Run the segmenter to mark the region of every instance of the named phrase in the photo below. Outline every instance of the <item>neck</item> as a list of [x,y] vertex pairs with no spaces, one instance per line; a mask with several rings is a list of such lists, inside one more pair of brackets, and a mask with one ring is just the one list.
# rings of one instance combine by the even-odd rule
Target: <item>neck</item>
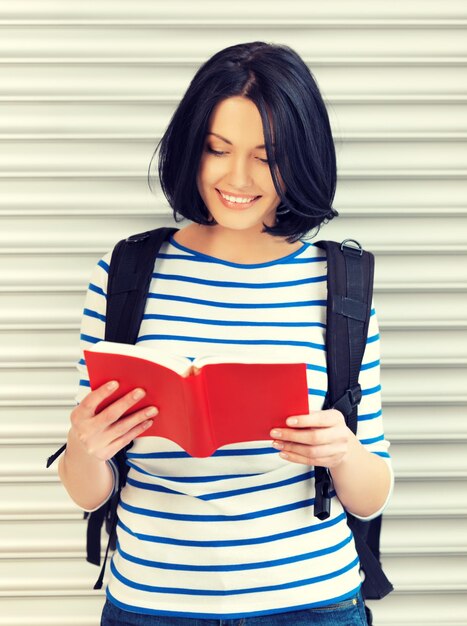
[[211,256],[234,262],[251,264],[271,261],[291,253],[303,246],[301,242],[289,243],[283,238],[256,231],[241,230],[237,231],[216,226],[207,226],[196,224],[191,224],[184,229],[191,240],[196,243],[191,246]]

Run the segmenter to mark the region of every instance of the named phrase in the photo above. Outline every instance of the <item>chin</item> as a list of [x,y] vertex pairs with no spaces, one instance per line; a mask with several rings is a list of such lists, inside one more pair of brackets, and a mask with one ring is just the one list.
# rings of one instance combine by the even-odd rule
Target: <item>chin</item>
[[268,215],[259,217],[251,215],[234,215],[230,216],[226,215],[222,215],[217,212],[210,212],[210,215],[215,221],[217,228],[224,228],[237,231],[255,230],[261,233],[263,229],[263,223],[269,226],[274,223],[274,219],[269,217]]

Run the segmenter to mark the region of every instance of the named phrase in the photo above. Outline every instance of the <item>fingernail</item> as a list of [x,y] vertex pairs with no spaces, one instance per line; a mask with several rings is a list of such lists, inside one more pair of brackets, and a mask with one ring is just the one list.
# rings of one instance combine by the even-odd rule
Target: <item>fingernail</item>
[[158,411],[159,410],[155,407],[151,407],[146,410],[145,414],[147,417],[151,417],[157,415]]
[[270,435],[274,438],[280,438],[282,435],[281,431],[277,430],[272,430],[270,433]]
[[153,420],[147,420],[147,421],[143,423],[143,427],[146,429],[150,427],[153,424]]
[[284,446],[285,445],[281,442],[274,441],[272,444],[274,448],[278,449],[282,449]]
[[134,391],[132,396],[134,400],[136,400],[140,399],[145,396],[145,391],[142,389],[138,389]]
[[288,459],[289,457],[289,455],[288,454],[284,452],[280,452],[279,455],[280,457],[284,459]]
[[290,425],[294,425],[298,424],[298,419],[294,418],[288,418],[286,421],[287,424]]
[[112,381],[107,384],[107,389],[109,390],[113,390],[117,388],[118,386],[118,382],[116,381]]

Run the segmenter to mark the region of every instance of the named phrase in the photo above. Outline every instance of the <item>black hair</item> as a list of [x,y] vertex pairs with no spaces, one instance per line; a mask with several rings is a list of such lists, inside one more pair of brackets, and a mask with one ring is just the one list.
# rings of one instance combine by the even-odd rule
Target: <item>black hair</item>
[[[261,115],[267,155],[273,183],[281,200],[276,213],[276,223],[271,227],[264,225],[263,232],[286,238],[291,244],[313,229],[317,233],[321,225],[339,214],[332,206],[335,193],[337,172],[335,148],[327,111],[316,81],[306,64],[296,52],[286,45],[256,41],[230,46],[216,53],[199,68],[174,113],[165,132],[155,150],[151,162],[160,147],[158,169],[160,186],[172,209],[177,222],[185,218],[200,224],[215,224],[197,188],[197,175],[211,113],[218,102],[230,97],[243,96],[255,103]],[[281,187],[276,172],[277,166],[285,186],[285,194]]]

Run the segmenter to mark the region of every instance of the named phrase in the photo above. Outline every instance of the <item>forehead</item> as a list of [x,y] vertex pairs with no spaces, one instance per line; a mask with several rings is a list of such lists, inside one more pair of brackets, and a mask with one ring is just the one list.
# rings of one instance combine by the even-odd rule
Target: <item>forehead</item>
[[254,102],[244,97],[239,96],[225,99],[219,102],[214,108],[209,119],[208,130],[208,136],[224,141],[233,145],[237,144],[258,147],[264,147],[265,141],[261,117],[260,113]]

